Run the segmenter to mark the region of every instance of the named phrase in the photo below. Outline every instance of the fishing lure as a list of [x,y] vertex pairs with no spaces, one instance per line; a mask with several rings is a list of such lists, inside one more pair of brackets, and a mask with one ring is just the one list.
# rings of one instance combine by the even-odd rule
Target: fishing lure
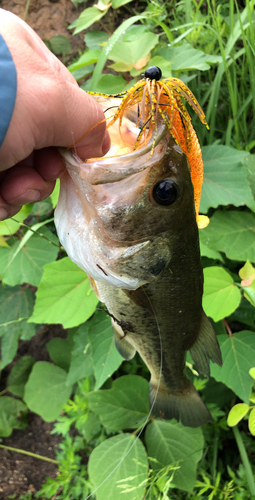
[[[117,94],[106,94],[94,92],[87,92],[91,95],[112,98],[121,98],[122,100],[116,111],[107,124],[107,128],[111,127],[119,119],[119,131],[121,137],[121,128],[124,115],[127,111],[137,105],[138,109],[138,113],[137,126],[140,130],[134,146],[134,150],[144,147],[151,139],[157,135],[157,124],[160,118],[166,125],[171,134],[186,156],[189,164],[191,177],[194,189],[194,199],[197,224],[199,228],[203,228],[207,226],[209,222],[209,218],[199,214],[199,206],[200,202],[203,178],[203,163],[201,150],[197,136],[191,122],[191,118],[182,101],[182,97],[187,101],[199,117],[202,123],[209,129],[204,113],[197,100],[188,87],[178,78],[169,78],[161,79],[162,73],[159,67],[155,66],[151,66],[145,71],[143,79],[139,81],[128,90]],[[154,144],[152,140],[151,156],[153,154],[154,148]]]

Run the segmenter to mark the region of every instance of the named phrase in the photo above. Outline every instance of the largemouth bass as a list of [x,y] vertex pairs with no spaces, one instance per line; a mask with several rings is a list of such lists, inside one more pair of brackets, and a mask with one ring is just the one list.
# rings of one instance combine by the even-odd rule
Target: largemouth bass
[[[188,349],[199,372],[207,377],[210,373],[209,360],[221,365],[221,354],[214,331],[202,308],[203,274],[200,259],[198,232],[194,202],[194,191],[187,159],[163,121],[159,119],[156,131],[149,142],[134,152],[134,145],[139,131],[130,114],[123,118],[122,139],[116,126],[112,132],[113,148],[104,159],[82,162],[69,151],[62,153],[68,170],[62,179],[60,198],[55,214],[55,221],[60,240],[71,259],[88,274],[93,288],[98,297],[106,306],[111,316],[117,349],[125,359],[131,359],[137,350],[151,372],[149,399],[153,414],[164,419],[176,419],[186,426],[197,427],[211,420],[211,415],[191,382],[185,374],[185,356]],[[104,107],[110,107],[112,102],[108,99]]]

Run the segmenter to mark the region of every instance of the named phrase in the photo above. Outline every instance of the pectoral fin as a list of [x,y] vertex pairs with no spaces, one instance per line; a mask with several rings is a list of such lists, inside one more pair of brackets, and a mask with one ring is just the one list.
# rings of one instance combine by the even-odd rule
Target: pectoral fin
[[115,345],[119,353],[124,359],[128,360],[132,359],[135,355],[136,354],[136,350],[134,346],[129,343],[125,338],[125,335],[121,327],[112,318],[112,328],[113,326],[114,335]]
[[206,377],[210,377],[210,366],[209,361],[211,358],[212,361],[222,367],[222,358],[220,348],[214,331],[210,321],[203,311],[199,334],[196,341],[190,349],[190,353],[196,365],[198,372]]

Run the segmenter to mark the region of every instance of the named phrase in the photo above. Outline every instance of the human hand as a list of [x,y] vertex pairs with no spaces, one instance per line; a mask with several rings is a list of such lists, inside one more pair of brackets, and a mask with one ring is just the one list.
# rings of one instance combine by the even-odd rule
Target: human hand
[[50,52],[42,41],[30,27],[10,12],[0,9],[0,33],[3,37],[11,53],[17,72],[17,93],[15,105],[11,121],[6,135],[0,150],[0,220],[10,217],[17,213],[23,204],[34,202],[46,198],[53,190],[56,179],[64,173],[65,167],[56,147],[67,147],[78,142],[75,148],[76,154],[82,158],[101,157],[108,151],[110,144],[109,134],[105,129],[105,123],[102,123],[89,132],[92,127],[104,119],[104,114],[100,106],[87,94],[79,88],[74,78],[64,65]]

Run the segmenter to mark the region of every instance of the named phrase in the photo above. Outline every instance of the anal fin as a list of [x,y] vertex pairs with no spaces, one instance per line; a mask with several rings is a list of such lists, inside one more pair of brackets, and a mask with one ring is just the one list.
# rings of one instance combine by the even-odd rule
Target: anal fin
[[200,373],[206,377],[210,377],[210,366],[209,361],[211,358],[212,361],[222,367],[222,358],[220,349],[216,335],[210,321],[203,311],[201,322],[199,334],[195,342],[189,350],[193,360],[195,363],[199,373]]
[[117,322],[112,319],[112,325],[114,333],[114,335],[115,345],[119,353],[124,359],[128,360],[132,359],[135,355],[136,354],[136,350],[134,346],[129,343],[125,338],[125,335],[121,327],[117,323]]

